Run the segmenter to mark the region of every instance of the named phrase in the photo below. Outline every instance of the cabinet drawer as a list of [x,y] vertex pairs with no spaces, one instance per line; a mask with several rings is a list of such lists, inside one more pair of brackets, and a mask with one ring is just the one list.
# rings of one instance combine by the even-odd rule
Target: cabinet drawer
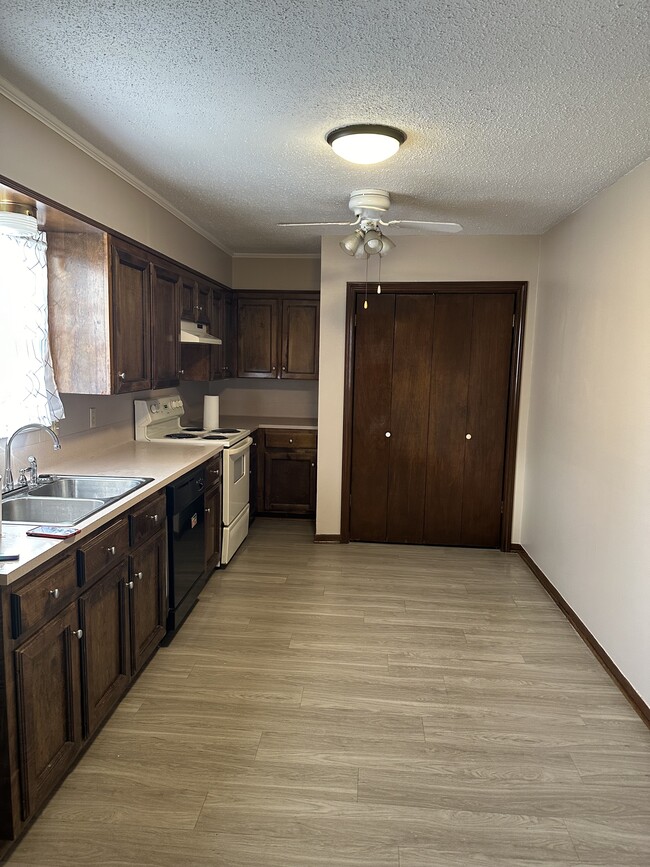
[[265,430],[265,444],[267,448],[305,448],[312,449],[316,448],[317,438],[317,432],[314,430]]
[[131,546],[135,546],[153,536],[166,523],[166,494],[162,492],[147,501],[136,510],[129,515],[130,539]]
[[74,597],[77,590],[77,570],[74,556],[70,555],[55,566],[50,568],[21,589],[11,593],[12,628],[14,639],[35,627],[43,624],[64,608]]
[[93,537],[91,541],[81,546],[78,551],[79,584],[83,585],[92,581],[102,573],[105,568],[115,563],[127,552],[129,545],[128,521],[124,518],[113,524],[107,529]]
[[222,469],[223,463],[221,454],[218,454],[206,463],[205,468],[206,492],[222,481]]

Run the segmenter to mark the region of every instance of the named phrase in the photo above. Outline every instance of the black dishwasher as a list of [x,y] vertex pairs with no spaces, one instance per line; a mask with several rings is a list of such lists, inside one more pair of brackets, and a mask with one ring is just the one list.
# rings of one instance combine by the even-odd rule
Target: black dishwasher
[[167,504],[169,558],[169,609],[165,644],[169,642],[198,599],[198,595],[207,580],[205,556],[205,539],[204,470],[200,468],[190,472],[171,483],[166,489]]

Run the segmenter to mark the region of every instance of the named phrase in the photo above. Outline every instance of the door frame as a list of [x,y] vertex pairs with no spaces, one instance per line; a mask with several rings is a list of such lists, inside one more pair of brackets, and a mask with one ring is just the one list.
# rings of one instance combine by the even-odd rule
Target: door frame
[[[512,549],[511,533],[514,498],[515,468],[523,358],[523,342],[528,281],[440,282],[382,282],[382,292],[394,294],[513,294],[515,299],[515,314],[511,358],[507,417],[503,488],[503,513],[500,536],[500,550],[506,552]],[[357,296],[367,293],[376,294],[377,282],[347,282],[343,433],[341,508],[341,542],[350,543],[350,509],[355,340],[355,325],[354,321]]]

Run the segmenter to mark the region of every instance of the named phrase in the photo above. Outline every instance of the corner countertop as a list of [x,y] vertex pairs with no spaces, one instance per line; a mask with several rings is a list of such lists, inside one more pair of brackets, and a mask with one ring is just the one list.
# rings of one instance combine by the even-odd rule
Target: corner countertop
[[317,430],[318,426],[318,419],[309,418],[270,417],[256,416],[222,416],[219,421],[222,426],[243,428],[253,431],[259,428],[270,428],[283,429],[285,428],[297,430],[303,429],[310,430]]
[[57,465],[56,474],[81,474],[152,477],[154,480],[77,524],[80,532],[68,540],[59,540],[26,536],[26,531],[35,524],[10,524],[3,521],[0,539],[0,553],[20,554],[20,560],[0,563],[0,586],[8,585],[62,552],[73,542],[77,542],[126,510],[140,502],[186,472],[193,469],[223,450],[223,446],[213,443],[202,445],[185,445],[179,442],[169,443],[148,443],[128,441],[114,447],[98,455],[86,456],[78,455],[68,463]]

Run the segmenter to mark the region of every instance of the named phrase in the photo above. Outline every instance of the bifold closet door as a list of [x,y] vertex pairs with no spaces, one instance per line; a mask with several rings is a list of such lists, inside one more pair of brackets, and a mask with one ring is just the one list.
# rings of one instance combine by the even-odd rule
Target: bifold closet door
[[367,309],[363,309],[363,297],[357,299],[356,324],[350,524],[350,537],[356,540],[421,543],[423,534],[427,449],[428,406],[430,387],[434,295],[373,295]]
[[391,387],[393,372],[393,339],[395,316],[395,295],[383,294],[378,296],[373,294],[370,299],[368,309],[363,309],[363,295],[357,295],[355,313],[356,317],[350,501],[350,537],[353,541],[386,542],[390,438],[384,435],[389,430],[391,406]]
[[513,327],[514,296],[508,293],[496,294],[437,295],[434,330],[427,467],[426,498],[423,542],[432,544],[498,547],[500,543],[507,415]]
[[389,462],[386,542],[422,543],[426,477],[428,410],[430,389],[432,345],[434,325],[434,295],[415,295],[397,295],[395,302],[395,320],[393,342],[393,371],[391,387],[391,406],[389,432]]

